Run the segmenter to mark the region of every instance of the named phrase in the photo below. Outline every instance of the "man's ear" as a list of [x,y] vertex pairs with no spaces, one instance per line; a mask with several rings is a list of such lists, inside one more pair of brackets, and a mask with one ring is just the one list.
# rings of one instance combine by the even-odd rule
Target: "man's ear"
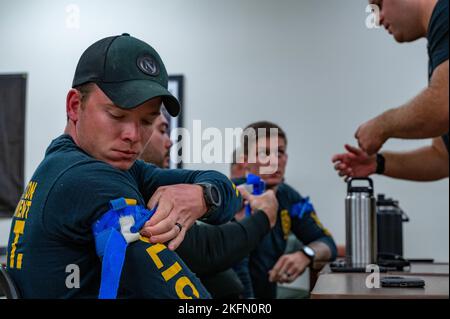
[[78,120],[79,114],[79,112],[81,108],[81,94],[75,89],[70,89],[67,95],[66,102],[66,112],[68,119],[74,122],[75,124]]

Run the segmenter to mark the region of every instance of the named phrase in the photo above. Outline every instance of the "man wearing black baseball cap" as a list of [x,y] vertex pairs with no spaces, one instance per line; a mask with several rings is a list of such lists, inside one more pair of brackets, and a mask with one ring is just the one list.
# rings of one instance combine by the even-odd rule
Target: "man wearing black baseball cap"
[[66,107],[68,119],[64,134],[53,140],[46,152],[45,157],[33,175],[18,205],[13,219],[9,243],[7,268],[24,298],[69,298],[73,297],[100,298],[204,298],[210,296],[199,281],[174,252],[195,220],[202,217],[208,222],[218,224],[228,221],[242,205],[241,197],[233,185],[224,175],[212,171],[162,170],[137,159],[152,133],[152,123],[159,114],[162,102],[172,117],[180,112],[180,105],[167,89],[167,72],[157,52],[146,43],[127,34],[105,38],[93,44],[83,53],[77,66],[72,88],[67,94]]
[[96,84],[115,105],[123,109],[132,109],[153,98],[161,97],[166,108],[171,116],[177,116],[180,110],[179,101],[167,90],[168,82],[168,76],[164,65],[158,53],[146,43],[125,33],[120,36],[107,37],[91,45],[83,54],[78,63],[72,85],[73,88],[92,82]]

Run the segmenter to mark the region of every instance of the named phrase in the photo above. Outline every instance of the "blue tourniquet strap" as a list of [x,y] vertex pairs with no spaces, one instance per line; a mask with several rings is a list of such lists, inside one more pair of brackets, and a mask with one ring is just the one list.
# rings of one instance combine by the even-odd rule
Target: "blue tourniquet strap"
[[109,232],[108,240],[107,240],[102,263],[101,285],[100,286],[99,299],[116,299],[121,274],[125,258],[127,243],[122,234],[113,228]]
[[[264,180],[259,176],[252,174],[248,174],[247,177],[246,184],[252,186],[252,195],[260,195],[264,193],[265,191],[265,185],[266,187]],[[247,217],[251,216],[251,208],[249,204],[247,204],[245,210],[245,216]]]
[[315,210],[314,209],[314,208],[310,201],[309,197],[306,197],[299,202],[293,205],[290,213],[291,217],[301,219],[306,213],[310,213]]
[[158,205],[157,204],[155,208],[151,210],[145,209],[139,206],[136,206],[134,217],[135,221],[135,224],[130,228],[131,232],[136,233],[140,231],[140,230],[144,225],[153,215],[156,211],[158,207]]
[[128,205],[124,198],[120,198],[115,200],[110,201],[110,205],[111,209],[102,216],[99,220],[95,222],[92,228],[94,235],[97,255],[102,258],[102,268],[100,290],[99,295],[99,299],[116,299],[122,270],[126,254],[127,242],[121,231],[120,221],[120,217],[131,216],[135,219],[135,224],[131,227],[130,231],[134,233],[139,232],[145,222],[149,220],[157,209],[149,210],[141,206],[133,205]]

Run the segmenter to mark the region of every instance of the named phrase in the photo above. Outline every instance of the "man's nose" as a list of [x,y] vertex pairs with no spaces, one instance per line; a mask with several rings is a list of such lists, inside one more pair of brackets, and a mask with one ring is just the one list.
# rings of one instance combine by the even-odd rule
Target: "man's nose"
[[141,128],[139,124],[133,122],[129,122],[124,125],[122,136],[123,139],[128,141],[132,143],[139,141]]
[[278,167],[278,163],[279,159],[277,155],[275,154],[271,154],[269,158],[269,162],[270,166],[274,167]]
[[172,147],[173,143],[169,136],[167,135],[165,135],[166,142],[165,143],[166,148],[169,149]]

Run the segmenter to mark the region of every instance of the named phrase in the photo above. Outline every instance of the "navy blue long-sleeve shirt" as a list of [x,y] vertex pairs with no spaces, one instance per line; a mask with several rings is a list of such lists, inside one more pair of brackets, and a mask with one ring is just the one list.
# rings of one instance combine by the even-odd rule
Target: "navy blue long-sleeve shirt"
[[[33,175],[18,205],[12,221],[7,260],[7,269],[18,286],[23,298],[97,298],[100,284],[101,261],[96,252],[92,227],[95,221],[108,211],[110,200],[122,197],[135,200],[137,204],[145,207],[148,200],[159,186],[183,183],[209,182],[217,186],[223,199],[223,205],[205,222],[222,223],[231,219],[242,200],[233,183],[222,174],[210,171],[163,170],[138,160],[128,171],[119,170],[104,162],[94,159],[77,146],[69,135],[62,135],[53,141],[47,149],[45,157]],[[163,245],[154,245],[142,238],[128,245],[118,293],[118,298],[208,298],[209,294],[197,278],[182,261],[176,253],[169,250]],[[80,287],[68,285],[66,280],[70,274],[66,269],[79,269]]]

